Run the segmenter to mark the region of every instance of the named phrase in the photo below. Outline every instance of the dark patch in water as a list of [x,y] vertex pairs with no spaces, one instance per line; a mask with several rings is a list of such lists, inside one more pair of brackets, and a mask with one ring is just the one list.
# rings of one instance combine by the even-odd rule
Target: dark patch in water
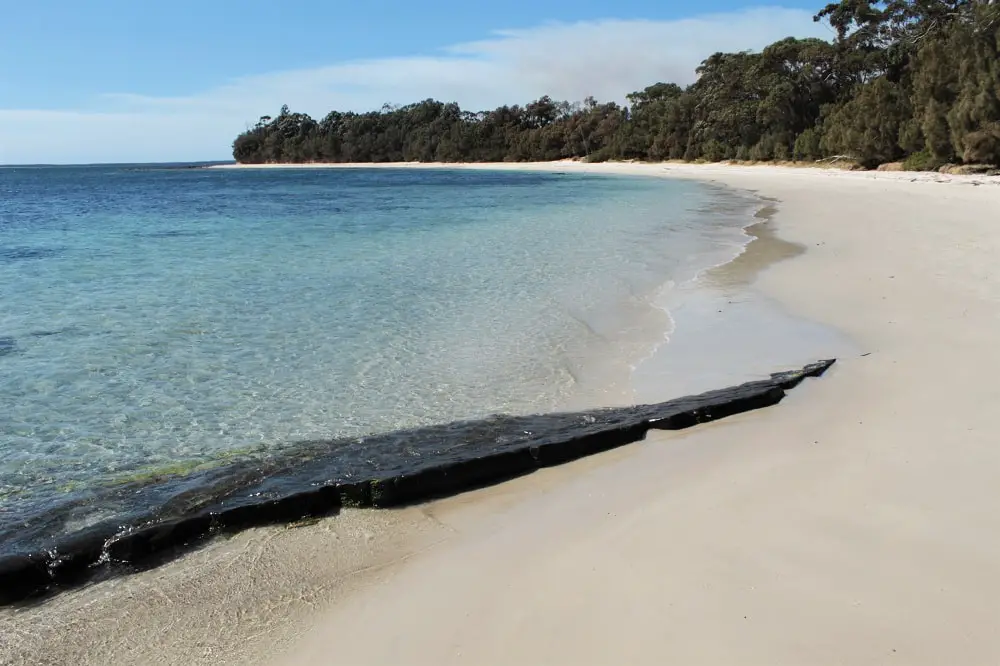
[[[0,507],[5,516],[0,528],[0,604],[9,604],[101,577],[158,565],[214,535],[334,513],[344,506],[389,507],[418,502],[492,484],[643,439],[650,429],[675,430],[776,404],[806,377],[820,377],[834,362],[821,361],[797,371],[775,374],[769,379],[653,405],[528,416],[501,416],[387,433],[359,439],[305,441],[267,458],[238,461],[185,476],[147,479],[77,494],[73,499],[24,510],[15,515],[10,504]],[[89,523],[89,527],[67,533],[66,524]],[[104,519],[89,521],[98,512]]]
[[152,238],[167,238],[190,237],[203,236],[206,232],[196,231],[174,230],[164,230],[166,231],[151,232],[137,235],[141,237]]
[[17,352],[17,342],[15,338],[7,336],[0,336],[0,357]]
[[77,329],[70,327],[66,328],[51,330],[42,330],[32,331],[28,334],[33,337],[47,337],[76,332]]
[[58,255],[62,252],[58,249],[48,248],[16,247],[0,247],[0,260],[13,262],[14,261],[51,258]]

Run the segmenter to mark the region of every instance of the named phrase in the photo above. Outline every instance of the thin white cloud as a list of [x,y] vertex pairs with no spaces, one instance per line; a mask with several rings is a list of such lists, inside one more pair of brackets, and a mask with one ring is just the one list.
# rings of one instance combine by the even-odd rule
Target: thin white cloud
[[111,161],[175,161],[228,158],[231,139],[260,115],[274,114],[283,103],[320,118],[331,109],[368,111],[387,103],[406,103],[432,97],[475,110],[493,108],[505,103],[524,103],[547,93],[557,99],[580,100],[590,94],[602,100],[622,100],[627,93],[658,81],[691,82],[698,63],[713,52],[758,49],[785,36],[829,38],[829,29],[812,21],[810,12],[779,8],[756,8],[733,13],[709,15],[673,21],[613,20],[543,25],[528,29],[499,31],[490,39],[453,45],[433,54],[339,63],[324,67],[249,76],[185,97],[152,97],[123,93],[99,95],[85,110],[45,111],[0,108],[0,163],[69,163]]

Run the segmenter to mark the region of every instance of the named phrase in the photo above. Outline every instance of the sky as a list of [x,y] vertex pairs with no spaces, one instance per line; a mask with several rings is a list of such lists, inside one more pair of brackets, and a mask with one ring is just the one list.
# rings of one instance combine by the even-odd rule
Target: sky
[[88,0],[0,0],[0,164],[230,160],[232,139],[263,115],[274,115],[283,103],[321,119],[330,109],[362,111],[434,97],[474,110],[530,101],[544,95],[575,101],[592,94],[600,100],[623,101],[626,94],[658,81],[693,82],[698,63],[713,52],[758,49],[784,36],[833,38],[829,26],[811,21],[821,2],[782,0],[765,5],[743,0],[603,0],[459,0],[275,1],[245,0]]

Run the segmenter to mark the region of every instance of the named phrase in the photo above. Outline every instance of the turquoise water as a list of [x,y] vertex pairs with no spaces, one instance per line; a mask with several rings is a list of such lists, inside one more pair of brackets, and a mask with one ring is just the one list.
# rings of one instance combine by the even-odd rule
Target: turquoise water
[[444,170],[217,170],[87,167],[0,169],[0,496],[6,504],[52,499],[80,487],[141,472],[311,439],[358,435],[497,413],[543,412],[564,407],[628,401],[628,388],[619,381],[667,332],[671,320],[652,304],[663,289],[735,254],[746,239],[740,228],[751,220],[752,201],[691,182],[586,175]]

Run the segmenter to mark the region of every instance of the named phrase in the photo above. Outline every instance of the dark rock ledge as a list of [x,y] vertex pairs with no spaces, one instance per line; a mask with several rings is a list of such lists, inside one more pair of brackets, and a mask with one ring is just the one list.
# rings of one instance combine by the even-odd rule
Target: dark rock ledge
[[[170,484],[154,481],[87,498],[86,503],[53,509],[40,516],[0,529],[0,543],[28,544],[19,529],[46,543],[0,559],[0,605],[10,605],[38,598],[92,580],[152,567],[180,555],[211,536],[269,524],[290,523],[304,518],[333,514],[344,506],[385,508],[410,504],[482,487],[641,440],[650,429],[676,430],[775,404],[806,377],[820,377],[835,361],[825,360],[763,380],[653,405],[520,417],[503,416],[385,434],[363,439],[303,442],[281,456],[263,461],[244,461]],[[118,516],[72,533],[59,533],[81,504],[89,508],[111,506]],[[352,455],[357,462],[344,464]]]

